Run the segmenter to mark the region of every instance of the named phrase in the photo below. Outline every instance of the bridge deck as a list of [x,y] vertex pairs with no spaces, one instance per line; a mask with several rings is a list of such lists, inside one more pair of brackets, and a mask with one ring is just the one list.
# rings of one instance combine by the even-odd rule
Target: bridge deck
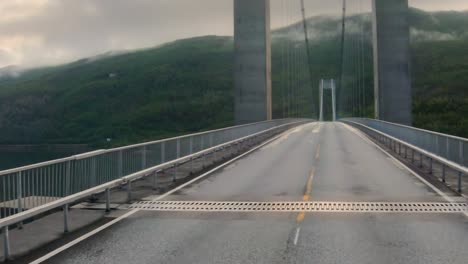
[[[255,213],[247,212],[167,212],[141,211],[50,259],[50,263],[271,263],[466,263],[468,238],[467,219],[463,214],[343,213],[313,213],[281,212]],[[446,202],[446,200],[370,143],[360,137],[357,131],[338,123],[307,124],[290,132],[286,135],[213,175],[170,196],[165,200],[184,201],[331,201],[354,202],[419,202],[423,203]]]

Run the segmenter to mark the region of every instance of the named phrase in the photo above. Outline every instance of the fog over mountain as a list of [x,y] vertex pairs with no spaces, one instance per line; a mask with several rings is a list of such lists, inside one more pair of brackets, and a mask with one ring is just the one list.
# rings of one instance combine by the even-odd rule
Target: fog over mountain
[[[133,1],[121,0],[5,0],[0,3],[0,67],[15,65],[27,67],[58,64],[115,50],[130,50],[153,46],[178,39],[206,35],[232,35],[233,27],[232,19],[233,7],[233,0],[137,0]],[[272,24],[274,28],[284,25],[285,20],[298,20],[300,16],[299,1],[272,0]],[[410,5],[427,10],[468,10],[468,0],[411,0]],[[309,16],[321,14],[339,14],[340,10],[341,0],[320,1],[316,0],[306,0],[306,9]],[[362,6],[357,6],[358,1],[348,1],[350,12],[370,9],[370,0],[362,0]]]
[[[206,129],[233,125],[233,37],[205,36],[171,42],[151,48],[120,52],[106,52],[99,55],[81,57],[69,63],[52,67],[43,67],[21,72],[21,68],[11,66],[0,70],[13,76],[0,79],[0,144],[59,143],[82,143],[95,145],[106,144],[105,138],[113,138],[114,144],[127,144]],[[412,40],[412,71],[415,125],[427,129],[468,137],[468,47],[468,12],[426,12],[411,8],[410,17]],[[309,82],[316,85],[323,76],[338,76],[340,67],[340,16],[316,16],[309,19],[311,62],[313,76],[312,81],[306,71],[302,71],[304,89],[310,90]],[[281,118],[282,108],[281,99],[285,89],[284,80],[292,68],[285,60],[285,47],[304,47],[303,26],[299,23],[273,32],[272,53],[273,112],[275,118]],[[370,14],[349,17],[344,68],[346,76],[356,76],[352,55],[356,54],[351,48],[349,40],[359,32],[359,25],[366,27],[364,46],[367,55],[365,73],[361,78],[369,90],[373,88],[371,31]],[[310,112],[311,108],[308,102],[303,110]],[[314,102],[314,98],[305,98],[310,102]],[[205,117],[193,123],[200,116]],[[21,75],[15,75],[19,70]]]

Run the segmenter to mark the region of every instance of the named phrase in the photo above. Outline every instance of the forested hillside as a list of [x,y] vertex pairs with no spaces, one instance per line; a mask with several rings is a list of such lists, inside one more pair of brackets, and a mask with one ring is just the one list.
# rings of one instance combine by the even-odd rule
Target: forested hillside
[[[18,72],[13,68],[4,69],[0,77],[0,144],[11,143],[83,143],[99,146],[105,143],[106,138],[112,138],[117,145],[230,125],[233,121],[233,41],[231,37],[207,36],[176,41],[161,46],[119,55],[108,54],[63,65]],[[468,13],[458,12],[427,13],[417,10],[411,10],[413,60],[411,67],[413,76],[415,125],[421,127],[468,137]],[[310,19],[313,84],[315,90],[319,79],[325,76],[339,79],[339,18],[314,17]],[[273,32],[273,85],[275,118],[284,115],[284,78],[287,74],[284,65],[284,41],[290,41],[303,46],[303,41],[297,33],[300,29],[299,24]],[[316,92],[311,87],[305,70],[300,77],[303,94],[297,114],[311,116],[313,112],[308,101]],[[372,66],[366,65],[365,84],[372,90]],[[370,38],[366,39],[366,48],[371,49]]]
[[231,76],[232,40],[226,37],[203,37],[178,41],[159,47],[96,60],[88,59],[81,60],[68,65],[41,70],[45,74],[36,74],[38,70],[24,73],[20,78],[4,81],[0,86],[0,140],[4,143],[37,143],[45,141],[51,143],[84,143],[99,144],[110,138],[121,144],[232,124],[232,80]]

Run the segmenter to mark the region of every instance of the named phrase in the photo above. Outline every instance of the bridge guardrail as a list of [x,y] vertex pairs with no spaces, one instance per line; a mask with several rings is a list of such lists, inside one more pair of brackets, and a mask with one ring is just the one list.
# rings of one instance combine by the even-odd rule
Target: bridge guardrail
[[[354,118],[346,118],[339,120],[357,127],[370,136],[394,151],[400,155],[404,155],[406,159],[409,154],[406,152],[411,149],[411,160],[414,164],[415,158],[415,153],[419,154],[419,167],[424,167],[424,158],[427,158],[428,162],[427,166],[431,174],[434,172],[433,167],[435,161],[441,165],[441,179],[445,184],[447,172],[446,169],[450,169],[457,172],[457,192],[462,193],[462,179],[463,175],[468,175],[468,167],[465,162],[464,157],[465,150],[468,146],[468,140],[463,138],[456,137],[439,133],[411,127],[372,119]],[[452,159],[450,147],[454,145],[458,146],[456,153],[460,155],[456,158]],[[444,142],[447,149],[438,147],[437,142]],[[402,146],[405,149],[403,154]]]
[[125,176],[140,171],[202,151],[224,143],[281,125],[297,121],[296,119],[282,119],[237,126],[194,134],[133,145],[105,150],[99,150],[69,157],[7,170],[0,171],[0,219],[14,215],[28,209],[32,209],[64,197],[75,194],[80,192]]
[[399,124],[397,124],[379,120],[362,118],[347,118],[343,121],[351,121],[365,125],[378,130],[399,139],[432,153],[465,167],[468,167],[468,139],[449,135]]
[[[273,133],[278,130],[284,130],[296,125],[311,121],[304,119],[281,119],[231,127],[167,139],[106,150],[99,150],[74,156],[3,171],[0,171],[0,210],[1,214],[0,225],[6,242],[8,239],[8,227],[54,209],[63,208],[66,215],[70,204],[98,193],[106,192],[106,196],[110,189],[126,184],[130,186],[131,182],[152,174],[161,170],[177,166],[177,164],[211,153],[215,153],[220,149],[254,139],[264,134]],[[10,251],[5,248],[5,252]]]

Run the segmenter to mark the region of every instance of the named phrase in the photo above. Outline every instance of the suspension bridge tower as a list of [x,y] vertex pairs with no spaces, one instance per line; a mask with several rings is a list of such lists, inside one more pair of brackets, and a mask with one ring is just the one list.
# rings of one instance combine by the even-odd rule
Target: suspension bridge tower
[[412,124],[412,93],[410,77],[410,51],[408,14],[409,10],[408,4],[408,0],[373,0],[373,14],[374,56],[375,104],[376,118],[386,121],[410,125]]
[[237,124],[241,124],[269,120],[272,118],[271,64],[271,49],[270,26],[270,0],[234,0],[234,41],[235,57],[234,68],[235,102],[235,120]]

